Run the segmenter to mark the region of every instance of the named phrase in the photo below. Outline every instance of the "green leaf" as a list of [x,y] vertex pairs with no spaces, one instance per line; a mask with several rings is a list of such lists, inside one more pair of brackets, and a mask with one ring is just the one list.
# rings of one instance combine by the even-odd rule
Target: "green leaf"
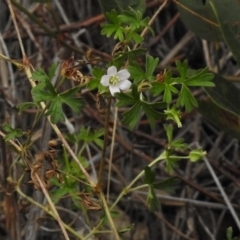
[[[240,8],[239,1],[235,0],[228,1],[226,0],[222,0],[222,4],[224,4],[224,8],[220,6],[219,5],[219,1],[214,0],[209,2],[211,6],[218,23],[220,25],[220,29],[224,40],[233,54],[239,65],[240,65],[240,40],[239,36],[240,32],[240,15],[239,17]],[[226,14],[226,10],[228,13],[230,14]]]
[[122,114],[123,118],[122,120],[123,124],[129,125],[129,127],[132,131],[136,125],[140,118],[141,113],[142,109],[141,104],[140,102],[136,102],[130,109],[130,110],[127,111]]
[[156,189],[157,189],[168,192],[169,193],[173,193],[174,191],[174,189],[179,182],[179,180],[175,177],[171,177],[163,181],[159,182],[154,182],[152,185],[153,188]]
[[145,72],[139,65],[136,65],[132,66],[128,66],[128,71],[130,72],[131,76],[132,79],[133,77],[134,82],[137,83],[145,79]]
[[105,131],[104,129],[101,129],[97,130],[93,133],[92,138],[93,142],[101,148],[103,148],[103,140],[101,139],[105,132]]
[[184,60],[183,64],[181,61],[177,60],[175,63],[178,71],[182,79],[186,79],[187,75],[188,65],[188,61],[186,60]]
[[69,89],[61,93],[60,94],[61,97],[64,98],[68,98],[73,97],[71,96],[79,92],[80,88],[80,86],[76,86],[76,87]]
[[220,41],[224,40],[227,44],[231,50],[236,60],[240,65],[240,54],[239,50],[240,46],[240,38],[239,40],[240,28],[239,26],[240,22],[240,6],[238,0],[208,0],[204,1],[198,0],[179,0],[178,7],[183,21],[187,27],[197,35],[202,38],[213,41]]
[[117,53],[112,57],[114,57],[113,61],[113,65],[117,67],[117,68],[121,68],[124,64],[125,61],[127,61],[129,62],[129,66],[133,66],[137,65],[138,66],[136,63],[136,58],[140,55],[145,55],[146,50],[142,48],[137,48],[139,49],[130,50],[126,52],[123,52],[121,51]]
[[232,227],[228,227],[226,232],[227,240],[236,240],[239,238],[235,237],[233,239],[233,231]]
[[142,102],[142,105],[141,103],[144,112],[145,112],[146,115],[150,125],[152,129],[154,128],[156,121],[159,121],[162,116],[163,118],[164,114],[157,111],[152,107],[155,106],[148,103]]
[[43,82],[45,82],[50,79],[49,78],[48,76],[43,69],[40,68],[36,70],[32,73],[32,79],[36,81]]
[[[69,173],[77,178],[83,179],[85,178],[82,172],[83,171],[79,171],[79,168],[77,163],[72,161],[71,163],[70,161],[70,171]],[[79,162],[84,166],[82,167],[87,168],[89,165],[85,158],[80,156],[78,156]],[[76,180],[74,179],[71,181],[76,182]]]
[[227,133],[240,140],[240,117],[232,113],[221,108],[213,102],[211,101],[199,101],[198,103],[199,105],[198,110],[202,115],[219,128]]
[[46,116],[49,116],[50,115],[51,122],[54,124],[58,123],[59,121],[63,121],[65,118],[62,107],[62,104],[60,96],[59,95],[54,98],[56,99],[53,99],[49,108],[47,112],[46,111]]
[[[103,87],[100,83],[101,77],[105,74],[105,70],[97,67],[95,66],[92,71],[93,78],[88,82],[87,87],[92,90],[97,88],[101,88]],[[99,89],[100,91],[101,93],[101,89]]]
[[152,56],[148,55],[146,57],[146,73],[139,65],[139,63],[135,63],[134,65],[130,66],[128,66],[128,70],[133,78],[135,83],[137,83],[143,80],[147,80],[151,81],[155,78],[152,76],[156,67],[158,63],[159,59],[157,58],[154,59]]
[[195,75],[186,79],[184,83],[188,86],[210,87],[214,87],[215,85],[212,81],[214,77],[214,75],[213,73],[209,73],[207,68],[206,68],[204,69],[203,69]]
[[[179,0],[179,4],[177,4],[177,6],[179,10],[181,18],[186,27],[193,32],[198,36],[201,38],[212,41],[222,41],[222,37],[218,24],[208,0],[204,1],[200,0]],[[223,0],[218,0],[217,3],[223,7],[224,5]],[[227,14],[225,15],[229,15],[231,14]]]
[[118,28],[115,33],[113,37],[113,38],[117,40],[118,38],[119,41],[123,41],[124,39],[124,37],[123,32],[121,28]]
[[120,19],[119,15],[114,8],[111,8],[110,11],[106,11],[106,16],[109,21],[116,25],[120,25]]
[[93,90],[97,88],[98,88],[100,81],[96,79],[94,79],[90,80],[87,84],[87,88],[91,89],[89,90]]
[[169,125],[164,125],[164,128],[166,132],[168,143],[170,145],[171,145],[173,137],[173,125],[171,124],[167,124]]
[[135,127],[141,116],[142,109],[144,111],[149,121],[151,127],[154,127],[155,121],[159,120],[164,115],[156,110],[160,108],[165,107],[165,104],[161,103],[154,103],[154,104],[146,102],[143,100],[143,94],[138,92],[137,87],[138,86],[134,85],[133,84],[131,96],[130,94],[119,93],[115,94],[116,98],[119,100],[117,104],[117,106],[127,106],[132,105],[129,110],[125,112],[122,115],[123,117],[122,121],[124,125],[125,124],[129,125],[129,128],[132,129]]
[[153,82],[150,91],[153,95],[155,97],[157,96],[164,91],[165,87],[165,84],[160,82]]
[[[44,103],[49,104],[49,110],[48,108],[46,112],[46,116],[47,116],[51,115],[51,119],[52,123],[56,124],[57,122],[65,119],[63,111],[62,106],[63,103],[67,104],[74,112],[79,112],[83,105],[83,101],[72,96],[74,95],[79,91],[80,87],[78,86],[59,94],[56,91],[49,80],[48,75],[47,78],[45,74],[41,69],[37,71],[36,70],[35,74],[39,80],[40,78],[42,82],[34,87],[31,91],[35,103],[46,102]],[[53,65],[50,70],[49,73],[52,77],[56,66],[54,65]]]
[[172,77],[172,71],[167,71],[164,76],[164,81],[162,82],[156,82],[152,83],[152,87],[150,90],[153,94],[155,96],[159,95],[162,91],[164,91],[163,100],[167,103],[171,103],[172,99],[172,95],[174,92],[174,94],[178,93],[178,89],[175,87],[174,86],[174,80]]
[[102,25],[102,29],[101,34],[106,36],[109,37],[112,35],[114,35],[114,39],[120,39],[118,40],[123,41],[123,30],[120,24],[119,17],[116,11],[114,10],[113,9],[110,13],[106,13],[106,16],[110,23],[109,23]]
[[7,123],[3,123],[2,127],[4,131],[7,131],[5,132],[9,133],[13,131],[15,130],[8,124]]
[[182,127],[181,120],[180,122],[181,115],[181,111],[176,108],[176,106],[172,106],[172,108],[170,109],[164,110],[164,112],[167,116],[167,120],[172,120],[179,126],[177,127]]
[[48,72],[48,78],[51,80],[55,75],[55,74],[58,64],[54,63],[53,63],[50,68]]
[[75,142],[84,141],[85,143],[94,142],[100,147],[102,148],[103,147],[103,143],[102,136],[104,135],[105,131],[104,129],[95,130],[94,132],[90,132],[90,129],[88,128],[81,127],[78,134],[77,132],[75,135],[75,137],[72,142]]
[[92,71],[92,76],[93,74],[94,78],[98,79],[100,82],[101,77],[104,75],[105,71],[104,69],[100,68],[99,68],[95,66]]
[[[141,27],[145,27],[146,25],[145,20],[146,19],[142,20],[143,15],[140,11],[136,11],[132,8],[131,7],[127,9],[129,10],[125,10],[122,15],[121,13],[119,16],[119,20],[120,18],[121,23],[125,23],[133,32],[140,29]],[[147,22],[148,24],[148,21]]]
[[149,166],[146,166],[144,170],[145,171],[144,180],[143,178],[144,183],[148,184],[149,185],[150,185],[154,182],[156,174],[157,173],[153,172]]
[[52,93],[42,89],[42,87],[38,87],[40,86],[38,84],[37,86],[32,88],[31,92],[33,97],[33,101],[36,103],[45,102],[53,100],[57,95],[57,93]]
[[66,187],[61,187],[55,190],[52,190],[50,194],[52,200],[56,205],[59,201],[59,200],[69,193],[69,189]]
[[229,81],[226,80],[219,75],[215,74],[213,81],[216,87],[212,88],[204,88],[204,89],[211,99],[221,108],[225,109],[225,110],[237,115],[240,116],[240,97],[239,90],[234,84]]
[[11,140],[12,139],[20,137],[24,135],[24,131],[23,133],[22,129],[16,128],[17,129],[12,128],[9,124],[5,123],[3,123],[2,126],[3,130],[6,132],[6,136],[3,138],[7,141]]
[[198,104],[196,100],[189,89],[186,85],[182,84],[181,90],[179,94],[179,97],[177,101],[177,106],[184,106],[187,112],[189,112],[194,108],[198,106]]
[[75,87],[75,88],[70,89],[58,95],[60,96],[61,102],[62,102],[68,105],[75,113],[79,113],[79,112],[84,105],[83,101],[82,100],[78,98],[74,98],[73,95],[79,91],[79,87]]
[[164,91],[163,100],[167,103],[171,103],[172,101],[172,93],[177,93],[178,91],[175,87],[169,84],[165,83],[164,86],[165,86]]
[[156,68],[159,61],[159,58],[155,58],[155,60],[152,56],[148,55],[146,57],[146,75],[148,80],[150,80],[155,70],[155,68]]
[[182,150],[186,149],[188,145],[185,143],[183,138],[178,138],[180,139],[173,140],[171,143],[171,147],[176,148],[174,149]]
[[81,99],[77,98],[62,98],[61,94],[60,97],[61,95],[61,101],[69,106],[75,113],[79,113],[82,108],[83,108],[84,104],[84,103]]
[[[50,80],[49,76],[40,68],[35,71],[34,71],[32,76],[34,80],[36,80],[39,82],[36,86],[32,88],[31,92],[33,97],[34,102],[38,103],[43,102],[49,101],[53,99],[57,94],[57,93]],[[55,65],[52,65],[52,66],[49,71],[51,77],[54,75]]]
[[38,107],[38,105],[36,103],[32,102],[25,102],[18,104],[17,107],[19,110],[19,112],[22,112],[29,108],[34,107]]
[[116,105],[119,107],[130,105],[137,103],[135,102],[140,100],[139,99],[138,97],[137,99],[135,98],[131,95],[126,94],[121,92],[122,93],[116,93],[115,96],[119,100]]
[[139,44],[143,42],[144,38],[139,34],[135,32],[131,32],[130,34],[129,32],[129,38],[131,38],[135,41],[134,42]]
[[151,187],[149,187],[149,189],[147,199],[147,206],[149,207],[150,211],[154,211],[159,209],[160,208],[160,204],[153,188]]
[[177,163],[179,160],[179,159],[173,156],[167,156],[166,161],[166,171],[170,173],[174,171],[174,168],[175,170],[178,166]]

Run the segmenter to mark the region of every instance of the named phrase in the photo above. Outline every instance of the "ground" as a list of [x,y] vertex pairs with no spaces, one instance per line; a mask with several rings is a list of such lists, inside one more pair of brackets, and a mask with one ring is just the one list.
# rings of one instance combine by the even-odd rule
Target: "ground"
[[[234,232],[234,236],[239,236],[238,226],[239,206],[239,178],[240,174],[239,155],[239,141],[219,129],[203,117],[197,109],[189,113],[183,113],[182,119],[183,127],[174,129],[175,138],[183,137],[188,144],[201,146],[208,152],[205,160],[195,163],[184,160],[179,161],[179,167],[175,172],[170,174],[166,172],[164,163],[158,165],[155,169],[159,181],[175,175],[178,181],[172,193],[158,190],[157,196],[161,204],[161,210],[151,212],[146,205],[146,192],[142,190],[125,196],[114,209],[119,213],[115,223],[119,230],[130,225],[134,224],[130,231],[124,235],[124,239],[135,240],[178,240],[182,239],[201,240],[214,239],[221,240],[226,239],[226,229],[232,225]],[[111,57],[111,53],[115,42],[101,35],[101,25],[105,20],[97,1],[87,0],[80,1],[70,0],[68,1],[53,1],[53,11],[49,10],[46,5],[32,1],[20,1],[23,6],[43,23],[49,27],[50,32],[45,31],[35,22],[24,14],[18,7],[14,8],[24,46],[31,65],[35,68],[48,69],[53,62],[59,63],[73,56],[77,59],[82,59],[83,54],[88,48],[92,49],[93,54],[101,59],[99,66],[103,67]],[[58,239],[64,239],[57,223],[25,199],[16,194],[5,194],[12,191],[12,187],[6,181],[12,161],[19,161],[14,166],[11,173],[15,179],[19,178],[24,171],[23,164],[11,148],[1,138],[0,184],[1,188],[0,203],[0,239],[16,240],[11,238],[11,231],[20,230],[21,239],[29,240]],[[214,56],[220,53],[222,58],[226,57],[229,52],[222,42],[216,47],[215,43],[207,42],[207,48],[203,48],[204,42],[188,30],[181,21],[177,8],[173,3],[168,3],[152,24],[156,35],[147,34],[144,46],[148,49],[148,53],[161,60],[157,70],[171,69],[176,71],[174,61],[188,59],[190,68],[195,69],[207,67],[206,55]],[[147,121],[143,118],[132,132],[125,126],[120,126],[116,133],[109,202],[113,202],[121,191],[145,166],[162,152],[166,144],[166,139],[163,129],[163,120],[159,121],[154,129],[149,128]],[[11,68],[6,61],[0,61],[0,114],[1,124],[7,122],[27,131],[34,121],[34,110],[26,110],[20,116],[15,106],[24,101],[31,101],[31,86],[21,69]],[[0,2],[0,52],[14,59],[21,59],[21,52],[6,2]],[[89,220],[82,217],[84,211],[73,209],[71,200],[67,198],[61,200],[58,205],[60,216],[80,232],[88,232],[91,227],[102,214],[96,210],[88,210]],[[98,129],[104,126],[104,113],[100,112],[91,96],[86,93],[87,107],[78,116],[66,108],[66,113],[70,122],[78,129],[87,125],[91,130]],[[48,150],[48,140],[58,140],[48,123],[44,120],[35,126],[32,138],[31,155]],[[42,194],[28,183],[30,176],[26,174],[21,186],[23,192],[37,201],[45,205],[46,201]],[[238,79],[236,62],[230,57],[220,71],[220,75],[235,76],[234,80]],[[96,168],[98,168],[100,159],[100,149],[91,145],[86,156],[91,157]],[[145,16],[152,17],[163,1],[148,1]],[[199,98],[208,98],[202,89],[196,89],[193,93]],[[59,124],[61,131],[67,134],[68,130],[65,124]],[[228,206],[221,191],[225,192],[229,199]],[[89,74],[89,68],[85,67],[80,70],[85,74]],[[63,154],[62,145],[57,145],[59,155]],[[234,218],[229,206],[233,208],[236,218]],[[107,168],[105,178],[104,186],[107,185]],[[77,83],[70,81],[66,85],[70,86]],[[218,65],[216,59],[211,64]],[[213,174],[215,174],[219,184],[214,179]],[[101,237],[95,239],[107,239]],[[120,108],[119,113],[124,110]]]

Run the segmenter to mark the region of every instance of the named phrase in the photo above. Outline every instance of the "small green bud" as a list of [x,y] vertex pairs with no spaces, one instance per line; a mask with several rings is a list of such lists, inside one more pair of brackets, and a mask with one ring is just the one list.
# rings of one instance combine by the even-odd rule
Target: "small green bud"
[[204,151],[201,149],[194,149],[196,150],[192,150],[189,154],[189,157],[190,161],[195,162],[199,161],[200,160],[206,155],[206,151]]

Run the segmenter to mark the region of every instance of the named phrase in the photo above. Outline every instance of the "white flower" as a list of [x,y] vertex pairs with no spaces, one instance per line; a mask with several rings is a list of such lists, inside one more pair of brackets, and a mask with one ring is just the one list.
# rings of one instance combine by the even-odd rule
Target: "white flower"
[[107,75],[103,75],[100,82],[101,82],[102,85],[106,87],[108,86],[112,96],[117,92],[120,92],[120,90],[128,90],[131,86],[132,83],[127,79],[130,77],[130,73],[125,69],[118,71],[117,72],[117,68],[114,66],[110,66],[107,71]]

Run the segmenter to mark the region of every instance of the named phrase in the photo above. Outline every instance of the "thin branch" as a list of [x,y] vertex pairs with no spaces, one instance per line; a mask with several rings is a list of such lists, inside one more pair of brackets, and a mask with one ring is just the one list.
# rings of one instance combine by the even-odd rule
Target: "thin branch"
[[115,106],[114,113],[114,123],[112,133],[112,138],[110,152],[109,162],[108,175],[107,193],[107,202],[109,199],[110,186],[111,178],[111,172],[113,156],[114,147],[116,131],[118,116],[118,107]]

